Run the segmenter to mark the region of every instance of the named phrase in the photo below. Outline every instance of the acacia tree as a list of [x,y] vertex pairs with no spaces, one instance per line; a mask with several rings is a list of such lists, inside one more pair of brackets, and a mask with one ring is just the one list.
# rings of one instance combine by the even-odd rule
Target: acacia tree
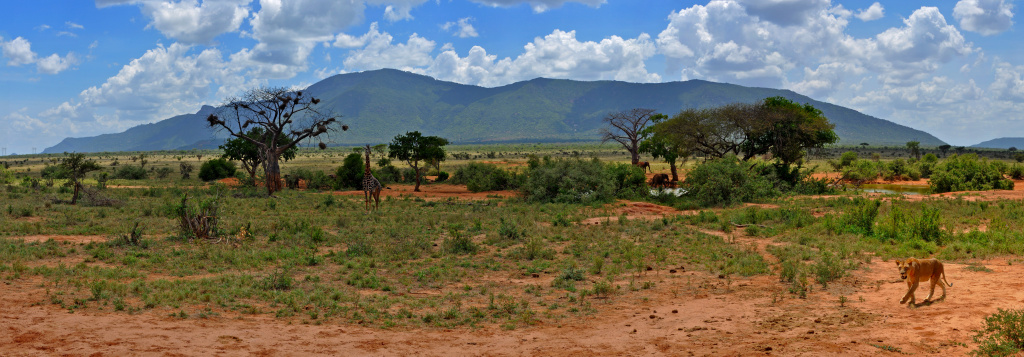
[[[279,191],[282,185],[279,161],[286,151],[294,147],[303,140],[320,138],[321,136],[337,130],[333,125],[337,122],[337,118],[316,108],[320,100],[311,96],[304,96],[302,91],[294,91],[284,88],[257,87],[246,91],[238,98],[230,99],[222,106],[222,118],[214,113],[207,117],[209,127],[226,131],[232,136],[245,140],[259,148],[263,168],[265,172],[266,186],[269,194]],[[250,127],[258,127],[264,130],[263,137],[252,137],[247,134]],[[319,147],[323,150],[327,146],[320,140]],[[347,125],[342,125],[341,130],[347,130]],[[289,139],[282,142],[281,138]]]
[[625,111],[609,113],[603,120],[610,126],[601,129],[602,143],[613,140],[621,144],[631,154],[631,163],[635,165],[639,162],[639,144],[644,138],[644,130],[655,114],[655,110],[651,109],[636,108]]
[[689,158],[690,154],[689,150],[679,143],[669,140],[665,134],[659,134],[655,129],[657,125],[668,118],[665,114],[656,114],[652,116],[651,120],[654,125],[645,129],[645,139],[640,143],[639,152],[651,154],[654,159],[663,158],[670,166],[672,177],[672,181],[678,181],[677,166],[677,160],[682,159],[683,163]]
[[658,124],[654,131],[662,135],[668,140],[694,153],[698,153],[706,159],[723,157],[728,154],[733,154],[738,156],[752,133],[760,118],[758,105],[741,103],[734,103],[715,108],[685,109],[671,118]]
[[[257,170],[263,163],[261,151],[259,147],[251,142],[242,138],[235,138],[225,142],[225,144],[218,147],[224,151],[222,157],[231,160],[235,160],[241,162],[243,169],[249,174],[251,183],[255,184]],[[264,142],[268,139],[265,130],[260,127],[255,127],[245,134],[252,138],[258,138]],[[292,159],[296,156],[297,147],[293,146],[282,153],[281,158],[285,162]],[[285,145],[289,143],[289,138],[285,136],[278,137],[279,145]]]
[[85,159],[85,155],[81,153],[70,153],[65,152],[63,157],[59,159],[59,166],[67,172],[68,178],[71,182],[73,186],[73,195],[71,204],[75,205],[79,196],[81,185],[80,180],[83,179],[88,172],[101,169],[101,166],[94,161],[89,159]]
[[821,148],[825,145],[835,143],[839,139],[833,130],[835,125],[830,123],[820,110],[809,104],[801,105],[783,97],[777,96],[764,99],[759,106],[758,120],[754,124],[746,142],[742,147],[746,159],[759,155],[770,153],[785,166],[792,164],[803,158],[806,149],[815,148]]
[[401,160],[406,161],[416,174],[416,182],[414,192],[420,192],[420,187],[422,172],[426,170],[427,166],[421,166],[421,160],[428,163],[443,160],[446,155],[443,146],[449,144],[448,140],[435,136],[423,136],[419,131],[413,131],[402,135],[396,136],[388,147],[389,151],[388,156],[394,158]]
[[941,152],[944,158],[946,156],[948,149],[949,151],[952,147],[952,146],[948,144],[944,144],[937,147]]
[[906,146],[910,152],[910,155],[916,159],[920,160],[920,142],[918,141],[907,141]]
[[833,130],[834,126],[819,110],[808,104],[800,105],[782,97],[772,97],[753,104],[731,104],[715,108],[695,109],[686,109],[670,119],[656,124],[653,131],[669,142],[709,158],[720,158],[728,154],[743,155],[744,161],[759,155],[771,153],[781,167],[785,167],[787,179],[796,179],[797,175],[788,170],[789,165],[800,161],[808,148],[820,148],[837,141],[838,137]]

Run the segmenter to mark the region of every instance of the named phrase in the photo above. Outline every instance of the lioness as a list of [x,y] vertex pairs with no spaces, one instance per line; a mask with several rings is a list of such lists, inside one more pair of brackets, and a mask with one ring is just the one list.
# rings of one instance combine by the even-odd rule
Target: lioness
[[905,261],[895,260],[899,270],[901,278],[907,282],[908,288],[907,292],[900,301],[900,304],[906,303],[909,299],[910,305],[915,305],[915,300],[914,293],[918,286],[920,281],[931,281],[931,285],[929,295],[923,300],[927,301],[930,300],[934,293],[935,285],[942,287],[942,295],[939,300],[944,299],[946,294],[945,285],[940,283],[940,279],[951,287],[952,285],[946,280],[942,263],[935,259],[921,259],[909,258]]

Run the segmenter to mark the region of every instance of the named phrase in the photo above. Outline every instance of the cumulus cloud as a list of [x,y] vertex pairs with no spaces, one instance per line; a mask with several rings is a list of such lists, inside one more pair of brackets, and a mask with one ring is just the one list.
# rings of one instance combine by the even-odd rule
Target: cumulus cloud
[[185,110],[192,110],[220,95],[229,93],[212,93],[215,84],[222,88],[239,88],[245,86],[244,80],[239,74],[241,68],[225,62],[219,49],[207,49],[193,55],[188,54],[191,46],[175,43],[166,47],[162,46],[152,49],[123,67],[118,73],[99,86],[93,86],[81,92],[77,101],[64,103],[41,114],[44,117],[64,116],[77,120],[96,120],[92,113],[104,108],[112,109],[114,122],[148,122],[178,114]]
[[427,0],[369,0],[368,3],[372,5],[382,5],[386,4],[384,15],[385,19],[391,22],[394,22],[402,20],[409,20],[414,19],[410,12],[413,8],[425,2]]
[[577,40],[575,31],[556,30],[544,37],[536,39],[524,47],[524,52],[514,59],[508,58],[498,59],[479,46],[474,46],[465,57],[461,57],[452,49],[445,50],[435,58],[426,73],[441,79],[462,83],[486,86],[496,86],[539,77],[554,78],[566,78],[582,80],[617,80],[635,82],[661,82],[661,76],[647,71],[644,61],[656,53],[655,46],[649,35],[643,34],[633,39],[626,39],[616,36],[609,37],[598,42]]
[[253,68],[251,75],[263,78],[289,78],[300,72],[307,70],[307,58],[318,43],[332,40],[338,32],[347,27],[362,21],[365,4],[358,0],[299,0],[295,1],[269,0],[261,0],[261,10],[250,19],[253,31],[252,36],[260,42],[255,47],[238,52],[232,56],[232,61],[244,62]]
[[42,73],[49,74],[56,74],[69,68],[77,62],[77,58],[73,53],[69,53],[66,57],[62,57],[56,54],[52,54],[44,58],[39,59],[37,63],[37,70]]
[[63,57],[56,54],[41,58],[31,49],[31,43],[22,37],[18,37],[10,41],[4,41],[0,37],[0,48],[4,57],[8,58],[7,66],[19,66],[27,64],[36,64],[38,72],[46,74],[56,74],[65,70],[76,64],[78,60],[74,53],[69,53]]
[[342,47],[358,47],[358,49],[352,50],[343,62],[346,69],[353,70],[370,70],[384,68],[394,68],[409,71],[419,71],[416,69],[429,65],[432,60],[430,54],[435,46],[434,42],[421,37],[415,33],[410,36],[406,43],[393,44],[393,38],[390,34],[379,32],[377,23],[372,23],[368,32],[360,37],[345,41]]
[[139,5],[142,11],[151,21],[148,27],[154,28],[167,37],[185,43],[193,44],[200,43],[210,43],[217,35],[238,30],[243,21],[249,14],[248,5],[252,0],[206,0],[201,3],[197,0],[167,1],[127,0],[97,0],[97,5],[101,7],[132,4]]
[[443,30],[447,31],[451,31],[455,36],[462,38],[477,37],[479,36],[475,28],[468,22],[474,20],[470,17],[466,17],[458,20],[458,22],[447,22],[441,26]]
[[799,26],[806,25],[811,19],[830,5],[830,0],[743,0],[738,1],[745,6],[748,13],[761,19],[782,26]]
[[999,99],[1024,103],[1024,65],[1019,65],[1015,66],[1006,62],[996,60],[993,66],[995,74],[994,81],[990,84],[989,89]]
[[885,62],[870,61],[869,64],[880,65],[887,68],[882,68],[884,80],[891,82],[903,82],[920,80],[922,76],[938,69],[940,65],[949,61],[953,58],[965,56],[973,51],[972,46],[953,25],[949,25],[936,7],[923,7],[913,12],[910,17],[904,20],[905,27],[888,29],[877,36],[877,50]]
[[858,12],[855,16],[859,19],[866,22],[876,20],[884,17],[884,9],[882,5],[878,2],[874,2],[868,9],[863,9]]
[[958,19],[962,28],[968,31],[977,32],[986,36],[998,34],[1007,31],[1012,27],[1013,23],[1012,19],[1013,15],[1011,2],[1004,0],[960,0],[956,5],[953,12],[954,18]]
[[[844,30],[848,22],[845,16],[835,14],[828,6],[828,1],[753,1],[714,0],[705,5],[696,5],[670,14],[668,26],[657,36],[658,51],[666,56],[668,73],[679,73],[683,79],[701,78],[749,85],[779,87],[784,84],[788,70],[814,64],[821,58],[834,55],[837,44],[847,40]],[[795,7],[801,8],[794,14],[782,15]],[[747,8],[745,3],[753,3],[757,8]],[[793,18],[799,13],[803,19]]]
[[574,2],[583,4],[594,7],[598,7],[608,1],[604,0],[470,0],[474,2],[490,6],[499,7],[510,7],[522,4],[529,4],[535,12],[540,13],[553,8],[557,8],[568,2]]
[[7,66],[19,66],[25,64],[30,64],[36,62],[36,53],[31,50],[31,43],[27,40],[19,36],[13,40],[2,42],[1,48],[4,56],[8,58]]

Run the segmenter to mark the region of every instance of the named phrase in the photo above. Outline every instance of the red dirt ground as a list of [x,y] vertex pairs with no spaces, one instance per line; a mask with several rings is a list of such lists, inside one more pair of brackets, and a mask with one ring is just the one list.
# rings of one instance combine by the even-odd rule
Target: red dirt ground
[[[1020,308],[1024,303],[1024,266],[1020,259],[1001,259],[979,262],[992,271],[966,270],[966,265],[945,263],[949,282],[947,299],[913,308],[897,303],[907,287],[899,278],[893,262],[874,259],[850,276],[832,283],[826,291],[817,284],[805,300],[788,293],[776,275],[726,279],[687,267],[674,267],[677,272],[649,271],[646,278],[656,283],[653,289],[591,301],[598,313],[593,316],[507,331],[493,325],[475,329],[378,329],[349,324],[302,325],[290,320],[267,317],[220,316],[206,319],[167,317],[171,311],[149,311],[134,315],[89,310],[71,313],[45,302],[46,290],[31,279],[2,281],[0,291],[0,356],[109,356],[132,355],[189,356],[226,355],[291,356],[321,355],[428,356],[470,355],[611,356],[634,355],[730,356],[767,355],[802,356],[896,354],[883,349],[895,349],[911,355],[965,355],[974,348],[971,331],[980,327],[984,317],[1002,308]],[[408,194],[429,199],[458,198],[485,198],[495,192],[474,194],[452,185],[424,185],[422,193],[411,193],[411,186],[394,185],[388,195]],[[609,219],[625,214],[632,219],[688,213],[648,203],[622,201],[608,206]],[[767,239],[740,237],[741,229],[734,232],[736,244],[750,246],[765,255],[765,246],[783,244]],[[977,193],[970,196],[985,199],[1024,198],[1024,189],[1010,191]],[[917,292],[919,302],[928,294],[923,287]],[[845,306],[840,306],[840,296],[846,296]],[[360,195],[361,191],[334,193]]]

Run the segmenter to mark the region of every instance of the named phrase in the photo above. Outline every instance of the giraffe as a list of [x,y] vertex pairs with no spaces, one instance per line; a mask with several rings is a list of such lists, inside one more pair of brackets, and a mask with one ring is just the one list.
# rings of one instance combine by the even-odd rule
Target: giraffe
[[383,187],[379,181],[371,174],[370,167],[370,155],[371,149],[370,145],[366,145],[365,150],[366,160],[364,176],[362,182],[364,193],[366,211],[370,210],[371,197],[375,201],[374,209],[378,208],[380,200],[380,194]]

